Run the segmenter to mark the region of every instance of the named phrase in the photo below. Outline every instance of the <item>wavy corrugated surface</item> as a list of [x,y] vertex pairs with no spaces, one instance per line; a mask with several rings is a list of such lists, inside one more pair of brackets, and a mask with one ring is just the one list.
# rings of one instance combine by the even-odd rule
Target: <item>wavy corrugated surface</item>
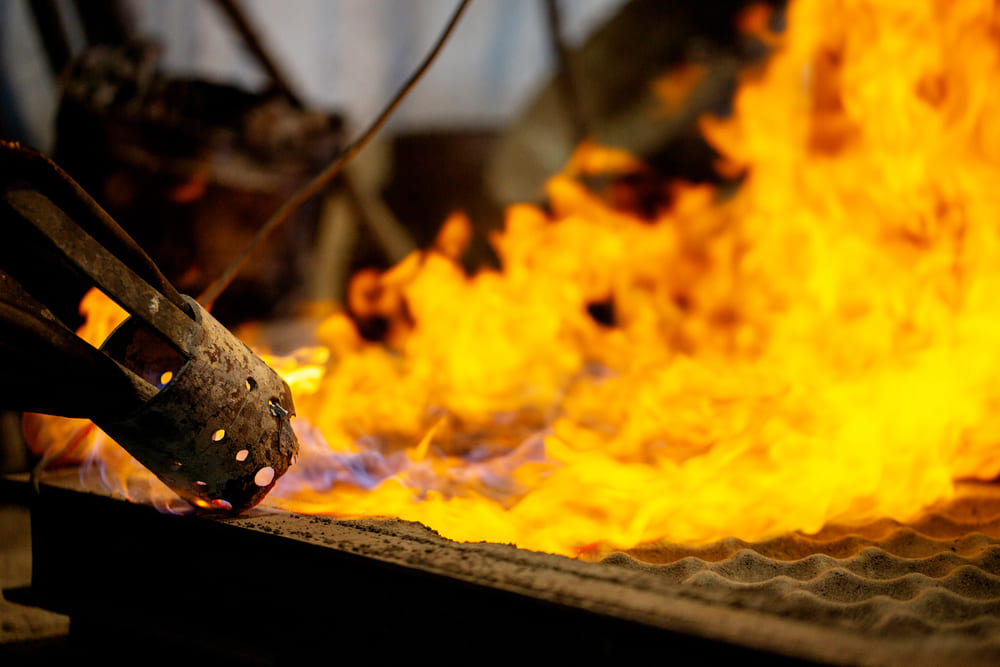
[[680,587],[686,594],[720,603],[825,625],[832,625],[883,638],[904,640],[934,636],[944,640],[996,650],[1000,661],[1000,492],[995,485],[963,485],[958,498],[908,523],[882,519],[855,526],[830,526],[813,535],[797,533],[753,544],[732,538],[699,547],[659,544],[604,556],[603,562],[651,572]]

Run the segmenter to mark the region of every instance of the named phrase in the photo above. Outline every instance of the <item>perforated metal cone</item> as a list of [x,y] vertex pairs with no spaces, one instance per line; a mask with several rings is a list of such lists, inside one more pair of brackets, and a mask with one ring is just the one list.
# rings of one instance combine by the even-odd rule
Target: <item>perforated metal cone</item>
[[187,360],[134,317],[115,329],[101,349],[161,390],[136,411],[121,418],[94,419],[96,424],[180,496],[201,507],[209,505],[238,512],[258,504],[287,470],[299,446],[288,419],[295,414],[290,388],[274,371],[197,303],[185,296],[194,309],[196,325],[192,327],[188,348],[194,355]]

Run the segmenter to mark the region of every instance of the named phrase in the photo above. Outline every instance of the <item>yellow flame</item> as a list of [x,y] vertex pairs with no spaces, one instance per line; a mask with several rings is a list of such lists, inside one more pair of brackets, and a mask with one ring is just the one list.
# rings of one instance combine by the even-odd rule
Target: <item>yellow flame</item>
[[[23,417],[23,429],[28,443],[34,453],[47,459],[49,466],[84,462],[80,475],[87,478],[96,477],[110,490],[126,498],[153,503],[166,510],[174,511],[182,508],[184,504],[161,482],[120,447],[89,420],[25,413]],[[81,299],[79,310],[85,321],[75,332],[81,339],[98,348],[111,332],[128,317],[128,313],[98,289],[92,288]],[[165,384],[171,379],[166,372],[160,383]]]
[[[70,460],[83,458],[92,447],[97,429],[89,420],[51,417],[27,413],[23,417],[25,435],[32,451],[39,455],[45,454],[58,460],[59,453],[63,452]],[[97,348],[117,326],[126,319],[128,313],[96,288],[92,288],[82,297],[78,311],[85,319],[76,332],[81,339]]]
[[1000,17],[993,1],[802,0],[791,4],[772,59],[741,85],[731,119],[704,121],[705,133],[744,183],[728,200],[711,187],[676,184],[671,205],[649,221],[614,208],[572,178],[599,165],[631,169],[631,158],[587,144],[547,187],[549,210],[514,205],[493,244],[504,268],[465,275],[450,249],[464,246],[464,222],[454,218],[437,250],[415,254],[385,274],[363,273],[352,284],[350,307],[357,318],[380,317],[390,323],[384,343],[367,342],[344,313],[331,314],[317,330],[318,346],[268,361],[290,381],[295,397],[301,456],[265,502],[291,509],[344,515],[390,515],[420,521],[453,539],[509,542],[528,548],[577,555],[600,544],[617,549],[655,540],[698,543],[730,536],[751,540],[880,515],[904,520],[953,493],[956,479],[1000,475],[1000,112]]

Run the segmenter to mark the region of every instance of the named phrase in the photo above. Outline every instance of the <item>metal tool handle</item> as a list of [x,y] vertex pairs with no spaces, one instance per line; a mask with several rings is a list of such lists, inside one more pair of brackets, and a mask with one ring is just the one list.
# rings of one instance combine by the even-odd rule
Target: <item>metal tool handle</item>
[[157,389],[120,364],[83,341],[58,320],[47,318],[35,311],[26,310],[6,301],[0,301],[0,349],[5,350],[4,375],[12,378],[0,384],[0,404],[9,409],[54,414],[70,417],[100,417],[106,413],[135,410],[157,393]]
[[45,194],[77,225],[113,256],[118,258],[153,288],[179,309],[191,316],[189,306],[144,250],[124,231],[106,211],[63,170],[42,153],[15,143],[0,140],[0,187],[9,188],[15,185],[32,189]]
[[0,373],[3,384],[0,399],[7,408],[61,415],[92,417],[132,411],[157,393],[158,389],[119,362],[80,339],[45,303],[45,297],[57,293],[66,281],[81,274],[144,323],[186,359],[202,336],[201,326],[191,317],[191,308],[139,246],[70,177],[40,153],[11,143],[0,142],[0,219],[5,245],[0,251],[0,349],[8,359]]
[[201,328],[187,313],[149,285],[143,278],[100,244],[72,220],[45,195],[36,190],[15,188],[6,190],[3,197],[9,206],[49,239],[60,252],[109,296],[125,309],[162,335],[165,341],[187,357],[192,357],[191,346]]

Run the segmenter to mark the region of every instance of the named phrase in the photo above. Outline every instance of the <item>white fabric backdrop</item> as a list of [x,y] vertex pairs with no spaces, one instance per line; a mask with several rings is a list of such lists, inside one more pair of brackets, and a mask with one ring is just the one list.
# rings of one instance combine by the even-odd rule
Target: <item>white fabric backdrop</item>
[[[457,0],[242,0],[245,9],[298,93],[309,103],[320,108],[343,111],[352,129],[368,123],[429,49],[455,6]],[[541,0],[475,0],[438,61],[396,114],[389,129],[456,125],[482,126],[500,124],[514,114],[551,72],[553,57],[547,40],[544,8]],[[263,77],[222,15],[208,0],[129,0],[139,33],[159,40],[165,47],[165,66],[170,71],[256,86]],[[0,1],[0,61],[3,67],[5,116],[15,116],[22,125],[27,139],[43,150],[48,149],[56,97],[25,0]],[[566,37],[571,43],[580,41],[624,0],[562,0]]]

